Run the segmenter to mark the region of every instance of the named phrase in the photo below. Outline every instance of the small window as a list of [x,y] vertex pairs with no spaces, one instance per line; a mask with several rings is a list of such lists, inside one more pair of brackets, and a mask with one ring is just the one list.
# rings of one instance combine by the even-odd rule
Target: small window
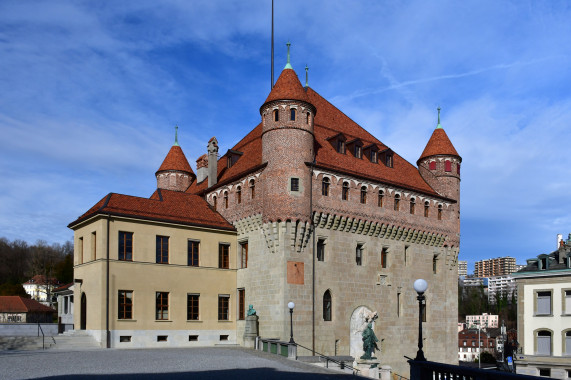
[[241,188],[239,185],[236,190],[237,203],[240,204],[241,202]]
[[381,268],[387,268],[388,262],[387,263],[388,256],[388,252],[387,248],[383,247],[381,251]]
[[401,315],[401,293],[397,293],[397,300],[396,304],[397,308],[396,313],[397,313],[397,317],[400,317]]
[[129,342],[131,342],[131,336],[120,336],[119,339],[120,343]]
[[442,205],[438,205],[437,218],[438,220],[442,220],[442,215],[443,207]]
[[195,240],[188,240],[187,248],[188,262],[188,266],[193,266],[198,267],[199,265],[199,248],[200,242]]
[[310,115],[309,111],[306,115],[306,123],[309,124],[310,124]]
[[226,190],[224,193],[224,206],[227,210],[228,206],[228,193]]
[[215,196],[213,196],[212,200],[213,204],[213,208],[215,212],[217,209],[217,197]]
[[118,290],[118,319],[124,319],[128,320],[132,319],[133,301],[133,292],[125,290]]
[[317,260],[322,262],[324,261],[325,253],[325,239],[318,239],[317,246]]
[[296,111],[295,109],[291,109],[290,112],[290,119],[291,121],[295,121],[296,117]]
[[346,200],[345,201],[349,199],[349,184],[348,182],[344,182],[342,186],[342,200]]
[[240,268],[242,269],[247,268],[248,260],[248,241],[244,241],[246,242],[241,242],[239,243],[240,255]]
[[330,183],[330,179],[328,177],[324,177],[322,180],[322,195],[324,196],[328,196],[329,194]]
[[157,342],[166,342],[168,340],[168,336],[166,335],[160,335],[158,336],[157,337]]
[[230,245],[228,244],[219,244],[219,268],[225,269],[229,269],[229,251]]
[[433,271],[433,274],[436,274],[437,272],[437,255],[434,255],[433,258],[432,264],[433,268],[432,267]]
[[395,194],[394,201],[394,211],[399,211],[400,207],[400,194]]
[[384,192],[383,190],[379,190],[378,197],[378,207],[383,207],[384,205]]
[[363,258],[363,246],[362,244],[358,244],[356,248],[356,263],[358,266],[362,266]]
[[167,264],[168,264],[169,260],[169,237],[165,236],[156,236],[156,263]]
[[539,372],[539,376],[544,377],[551,377],[551,370],[548,368],[538,368]]
[[343,154],[345,154],[345,141],[341,140],[338,140],[337,143],[337,152]]
[[409,210],[410,208],[410,214],[414,214],[415,212],[415,198],[411,198],[410,201],[410,205]]
[[445,160],[445,171],[447,172],[451,172],[451,161],[449,160]]
[[299,178],[291,178],[290,185],[290,190],[293,192],[298,192],[299,190]]
[[96,260],[96,232],[92,232],[91,237],[91,260]]
[[332,319],[332,299],[331,294],[329,290],[328,290],[324,293],[323,300],[323,320],[326,321],[331,321]]
[[84,259],[83,254],[84,256],[84,241],[83,237],[79,237],[78,249],[79,253],[78,255],[80,264],[83,263]]
[[230,296],[228,295],[219,295],[218,298],[218,320],[229,320],[229,300]]
[[249,185],[251,192],[251,199],[254,199],[255,197],[255,183],[254,179],[252,179],[249,181]]
[[540,270],[544,270],[548,269],[548,259],[546,257],[539,259],[539,268]]
[[122,261],[132,261],[133,243],[133,232],[127,232],[119,231],[119,252],[118,259]]
[[168,320],[168,315],[169,301],[168,303],[169,293],[167,292],[156,292],[156,320]]
[[200,295],[198,294],[188,294],[187,297],[187,320],[199,320],[199,303]]
[[245,318],[245,289],[238,289],[238,304],[239,302],[238,309],[238,319],[240,320],[244,320]]
[[189,341],[198,341],[198,337],[200,336],[196,335],[189,335]]
[[221,340],[219,341],[228,341],[229,337],[229,335],[220,335],[219,339]]
[[373,150],[371,150],[371,156],[370,154],[371,160],[372,163],[377,163],[378,159],[377,161],[377,151]]
[[436,163],[435,161],[431,161],[429,164],[429,170],[436,170]]
[[360,203],[364,204],[366,203],[367,193],[367,188],[366,186],[362,186],[361,188],[360,197]]
[[273,112],[274,120],[275,122],[279,121],[279,114],[278,110],[274,110]]
[[362,157],[362,147],[358,145],[355,145],[354,151],[355,155],[355,157],[361,159]]
[[429,201],[425,201],[424,206],[424,217],[429,217],[429,209],[430,203]]
[[458,163],[457,166],[457,174],[460,175],[460,163]]
[[393,166],[393,158],[392,154],[386,154],[385,159],[385,163],[387,167],[392,168]]

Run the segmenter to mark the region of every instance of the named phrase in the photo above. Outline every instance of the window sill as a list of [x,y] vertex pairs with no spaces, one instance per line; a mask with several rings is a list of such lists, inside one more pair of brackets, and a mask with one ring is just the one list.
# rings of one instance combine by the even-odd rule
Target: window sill
[[171,320],[155,320],[155,322],[163,323],[166,322],[174,322]]
[[190,323],[203,323],[203,321],[201,320],[188,320],[185,322]]
[[137,320],[135,319],[117,319],[117,322],[137,322]]
[[218,320],[219,323],[231,323],[235,321],[229,320]]
[[552,317],[555,315],[551,314],[535,314],[532,316],[537,317]]

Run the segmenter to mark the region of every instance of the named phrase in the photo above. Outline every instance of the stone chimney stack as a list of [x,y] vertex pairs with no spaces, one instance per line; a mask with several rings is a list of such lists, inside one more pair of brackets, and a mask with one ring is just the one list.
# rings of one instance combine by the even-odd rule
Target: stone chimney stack
[[201,182],[208,177],[208,158],[207,154],[204,154],[198,158],[196,162],[197,164],[197,183]]
[[208,187],[214,186],[217,182],[217,172],[218,150],[218,143],[216,138],[212,137],[209,141],[207,146],[208,156]]

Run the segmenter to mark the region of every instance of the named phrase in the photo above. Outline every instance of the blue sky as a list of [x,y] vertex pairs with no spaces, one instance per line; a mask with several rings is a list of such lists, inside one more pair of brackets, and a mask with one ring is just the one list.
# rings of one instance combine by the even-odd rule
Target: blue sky
[[[63,242],[73,237],[67,225],[109,192],[149,197],[156,187],[155,173],[172,144],[175,124],[179,125],[179,141],[193,168],[211,136],[216,136],[223,152],[232,146],[260,121],[259,108],[270,90],[270,1],[94,1],[31,1],[3,0],[0,4],[0,164],[0,235],[12,240]],[[417,161],[436,124],[436,107],[442,107],[442,124],[463,160],[462,174],[461,259],[468,260],[471,272],[475,260],[511,255],[521,264],[526,259],[556,248],[556,233],[571,233],[571,95],[571,3],[567,1],[331,1],[275,0],[276,78],[285,63],[286,41],[292,40],[292,65],[303,78],[305,64],[309,65],[309,85],[412,164]]]

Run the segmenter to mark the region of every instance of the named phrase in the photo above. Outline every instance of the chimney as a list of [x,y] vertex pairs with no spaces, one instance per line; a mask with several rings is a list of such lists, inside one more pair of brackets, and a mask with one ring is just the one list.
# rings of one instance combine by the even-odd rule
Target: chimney
[[217,172],[218,150],[218,143],[216,138],[212,137],[209,141],[207,146],[208,156],[208,187],[214,186],[217,182]]
[[197,164],[197,183],[201,182],[208,177],[208,158],[207,154],[204,154],[198,158],[196,162]]
[[563,241],[563,235],[561,234],[557,234],[557,249],[559,249],[559,246],[560,248]]

